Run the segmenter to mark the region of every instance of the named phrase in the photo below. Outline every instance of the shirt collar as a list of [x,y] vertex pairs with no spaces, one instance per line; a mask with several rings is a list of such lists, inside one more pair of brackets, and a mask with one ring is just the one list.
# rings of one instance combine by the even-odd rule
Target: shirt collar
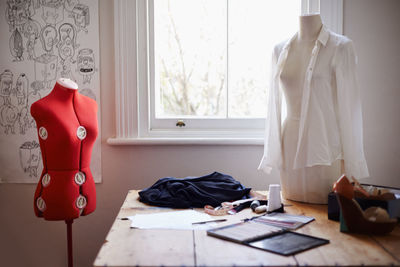
[[329,32],[325,25],[323,25],[320,31],[319,35],[317,39],[322,45],[326,46],[326,44],[329,38]]
[[[317,38],[317,42],[318,41],[324,46],[326,46],[326,44],[329,38],[329,31],[325,25],[323,25]],[[297,32],[285,43],[284,48],[284,49],[288,49],[293,41],[297,38],[298,34],[298,32]]]

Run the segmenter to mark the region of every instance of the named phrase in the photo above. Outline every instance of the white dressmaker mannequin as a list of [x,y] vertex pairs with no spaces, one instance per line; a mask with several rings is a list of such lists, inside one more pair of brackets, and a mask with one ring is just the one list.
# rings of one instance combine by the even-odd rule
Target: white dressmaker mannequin
[[281,180],[283,197],[288,199],[305,202],[322,204],[327,203],[327,193],[332,187],[333,182],[340,176],[340,171],[344,173],[344,165],[342,160],[342,170],[340,160],[333,162],[331,166],[323,166],[319,165],[293,170],[293,162],[297,146],[299,131],[299,124],[302,105],[303,86],[305,81],[306,73],[311,57],[313,49],[315,45],[321,29],[323,26],[321,18],[319,14],[312,14],[300,16],[299,21],[300,28],[296,38],[292,42],[280,78],[287,105],[287,117],[284,123],[282,132],[283,156],[283,163],[284,169],[281,173]]

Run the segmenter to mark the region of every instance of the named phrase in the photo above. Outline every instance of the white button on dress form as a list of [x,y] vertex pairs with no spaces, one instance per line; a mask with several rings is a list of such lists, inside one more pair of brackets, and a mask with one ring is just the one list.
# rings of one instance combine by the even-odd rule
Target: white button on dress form
[[41,139],[46,140],[48,136],[48,133],[45,127],[40,127],[39,130],[39,135]]
[[84,173],[83,172],[79,172],[75,174],[75,178],[74,179],[76,184],[81,185],[84,183],[85,183],[86,178]]
[[40,197],[36,200],[36,205],[38,209],[42,212],[46,209],[46,205],[44,200]]
[[79,195],[76,201],[76,204],[77,208],[82,209],[86,206],[87,202],[87,201],[85,197],[81,195]]
[[83,126],[79,126],[77,130],[77,137],[81,140],[82,140],[86,138],[86,134],[87,134],[86,130]]
[[50,176],[47,172],[42,178],[42,183],[43,187],[47,187],[49,185],[51,177]]

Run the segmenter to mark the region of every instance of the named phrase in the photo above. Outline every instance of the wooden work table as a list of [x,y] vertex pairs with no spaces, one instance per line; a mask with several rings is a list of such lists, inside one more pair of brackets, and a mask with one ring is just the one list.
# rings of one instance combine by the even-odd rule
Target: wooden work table
[[[138,190],[130,190],[112,227],[94,262],[94,266],[264,266],[309,265],[317,266],[340,265],[400,265],[400,226],[396,227],[390,235],[382,236],[373,236],[354,234],[344,234],[339,231],[339,223],[327,219],[327,205],[312,205],[288,201],[284,203],[291,206],[285,207],[285,211],[291,214],[300,214],[315,217],[314,221],[297,230],[298,232],[312,235],[330,240],[330,243],[295,255],[286,257],[208,236],[204,230],[143,230],[130,228],[130,220],[122,220],[130,215],[160,212],[165,212],[169,210],[146,205],[138,201]],[[218,226],[235,223],[245,218],[250,218],[255,215],[250,209],[246,209],[235,215],[220,216],[217,218],[228,218],[227,222],[219,223]]]

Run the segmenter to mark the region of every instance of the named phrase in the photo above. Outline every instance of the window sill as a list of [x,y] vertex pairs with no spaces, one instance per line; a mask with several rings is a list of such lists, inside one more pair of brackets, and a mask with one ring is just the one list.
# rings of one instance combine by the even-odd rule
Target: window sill
[[113,137],[107,139],[107,144],[112,145],[263,145],[264,143],[263,138],[153,138],[155,137],[147,138],[117,138]]

